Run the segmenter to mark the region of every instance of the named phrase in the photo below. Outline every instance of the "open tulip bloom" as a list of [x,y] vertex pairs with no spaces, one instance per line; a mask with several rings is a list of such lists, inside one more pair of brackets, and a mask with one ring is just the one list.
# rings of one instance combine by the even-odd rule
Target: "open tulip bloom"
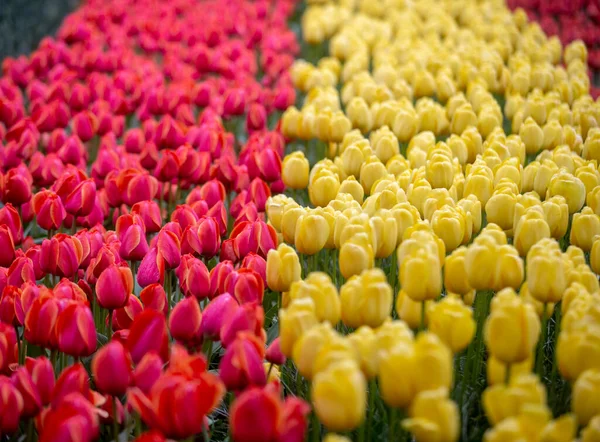
[[214,0],[88,0],[64,20],[55,37],[44,38],[30,55],[3,59],[0,84],[0,439],[55,442],[203,440],[243,442],[386,441],[450,442],[461,441],[592,442],[600,439],[600,108],[590,69],[600,67],[596,33],[600,10],[595,2],[427,0],[407,3],[386,1]]

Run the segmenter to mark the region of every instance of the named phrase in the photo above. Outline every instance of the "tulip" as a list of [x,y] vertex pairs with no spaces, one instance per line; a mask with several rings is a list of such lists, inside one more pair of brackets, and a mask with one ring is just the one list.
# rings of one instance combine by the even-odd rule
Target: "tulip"
[[135,318],[131,326],[126,346],[134,363],[138,363],[146,353],[153,351],[157,352],[164,361],[168,358],[168,338],[166,321],[162,313],[149,309],[144,311]]
[[327,321],[334,325],[340,321],[341,307],[337,289],[327,274],[320,272],[312,272],[305,280],[296,282],[291,285],[289,293],[290,299],[311,298],[315,306],[316,311],[316,315],[319,321]]
[[26,367],[21,366],[15,370],[15,371],[12,375],[12,379],[13,383],[23,398],[23,408],[21,412],[22,417],[31,418],[38,414],[42,406],[42,399],[30,373]]
[[317,417],[330,431],[346,431],[356,428],[364,420],[366,407],[366,381],[357,364],[349,359],[335,364],[328,369],[316,374],[311,387],[311,396]]
[[46,348],[56,348],[57,344],[55,331],[55,327],[58,316],[60,310],[59,303],[56,298],[49,294],[43,294],[34,300],[25,317],[24,326],[25,326],[24,335],[28,342]]
[[296,281],[300,280],[301,274],[301,269],[298,257],[295,251],[287,245],[282,243],[277,249],[270,250],[267,255],[267,284],[272,291],[281,292],[289,291],[291,284]]
[[272,383],[263,388],[251,387],[244,391],[233,403],[230,414],[230,426],[233,439],[240,442],[250,442],[259,440],[267,442],[299,442],[304,441],[307,424],[307,417],[310,411],[308,404],[295,397],[288,397],[283,403]]
[[24,400],[17,387],[12,384],[8,378],[2,376],[0,379],[0,409],[2,412],[0,415],[0,430],[2,433],[11,434],[17,431],[19,427],[19,420],[24,408]]
[[43,271],[57,276],[69,278],[76,274],[83,257],[83,250],[81,242],[76,237],[63,234],[57,234],[50,240],[44,240],[42,243],[40,258],[40,266]]
[[111,265],[101,272],[96,285],[96,294],[99,305],[111,311],[123,307],[127,304],[128,299],[133,290],[134,286],[132,273],[130,267]]
[[467,347],[471,341],[475,333],[475,323],[472,310],[465,305],[460,299],[446,296],[443,300],[435,304],[429,309],[428,316],[428,329],[435,334],[451,349],[453,353],[458,353]]
[[172,337],[176,340],[183,343],[191,343],[200,341],[200,327],[202,319],[202,314],[197,299],[193,297],[189,297],[176,304],[169,317],[169,327]]
[[210,303],[206,307],[203,312],[201,327],[201,333],[210,339],[216,339],[219,337],[224,324],[228,319],[234,316],[239,307],[238,301],[227,292],[212,299]]
[[482,398],[484,410],[491,424],[495,425],[503,420],[517,415],[529,406],[546,404],[546,393],[545,388],[537,378],[531,374],[516,377],[512,377],[508,385],[503,384],[499,384],[488,387],[483,393]]
[[121,244],[119,250],[119,255],[123,260],[132,261],[141,261],[148,252],[149,249],[144,229],[144,226],[135,224],[126,229],[121,239]]
[[572,175],[565,170],[562,170],[552,176],[548,188],[546,198],[559,195],[564,197],[569,207],[569,213],[573,214],[581,209],[585,201],[586,196],[585,191],[585,186],[580,179]]
[[600,416],[595,416],[597,417],[592,418],[590,422],[586,428],[582,430],[581,434],[581,438],[582,442],[592,442],[600,437]]
[[58,349],[67,354],[76,357],[82,357],[91,355],[96,349],[96,331],[92,314],[88,306],[72,303],[59,313],[56,322],[56,334],[58,338]]
[[96,387],[100,392],[114,396],[120,396],[124,394],[130,384],[132,376],[132,366],[131,359],[127,351],[121,343],[117,341],[111,341],[97,352],[94,356],[91,367],[92,373]]
[[[23,238],[23,228],[22,224],[25,220],[25,216],[23,215],[23,221],[18,211],[9,203],[0,208],[0,225],[5,225],[10,231],[15,244],[20,244]],[[24,209],[28,206],[24,206],[20,211],[24,214]]]
[[379,269],[366,270],[358,276],[351,277],[342,287],[340,291],[340,297],[342,308],[342,321],[347,325],[355,328],[365,325],[372,327],[378,327],[389,317],[392,307],[392,290],[387,281],[385,274]]
[[523,362],[519,363],[510,364],[510,369],[508,375],[507,373],[508,365],[501,362],[491,355],[488,358],[486,366],[487,370],[487,380],[489,385],[501,384],[513,378],[531,373],[533,365],[533,356]]
[[293,189],[304,189],[307,187],[309,179],[309,162],[301,151],[294,152],[286,156],[283,161],[282,167],[281,176],[286,186]]
[[245,333],[241,333],[227,348],[223,357],[219,365],[219,371],[221,379],[229,391],[241,391],[251,385],[261,386],[265,384],[267,380],[265,372],[262,365],[262,360],[264,357],[264,344],[255,336]]
[[77,217],[81,217],[89,215],[92,211],[94,207],[96,199],[96,184],[91,178],[80,182],[69,194],[64,201],[65,209],[67,213]]
[[56,230],[60,228],[67,214],[61,200],[58,195],[50,190],[43,190],[34,195],[33,200],[33,209],[36,215],[38,225],[47,231]]
[[[316,372],[315,368],[316,362],[316,358],[320,353],[326,344],[339,337],[328,322],[325,322],[309,329],[301,335],[294,345],[292,355],[294,363],[297,367],[300,374],[308,380],[312,380]],[[330,346],[327,350],[331,349]]]
[[159,283],[162,285],[164,283],[165,261],[156,247],[152,247],[150,250],[142,260],[137,272],[137,281],[141,287],[146,287],[152,284]]
[[295,299],[285,310],[279,310],[280,332],[280,344],[282,353],[287,357],[291,357],[293,347],[295,343],[305,331],[315,326],[318,322],[315,305],[312,299],[306,298]]
[[147,394],[151,391],[152,387],[160,377],[162,374],[163,364],[164,364],[160,356],[156,352],[151,352],[144,355],[138,363],[132,373],[131,383],[141,390],[143,393]]
[[180,241],[176,234],[164,228],[158,233],[156,245],[159,257],[162,259],[167,269],[173,269],[179,266],[181,258],[181,246]]
[[43,430],[40,436],[40,441],[49,442],[57,439],[61,440],[75,440],[83,442],[90,442],[96,439],[99,433],[99,428],[98,415],[93,404],[80,393],[72,393],[65,397],[45,415]]
[[40,397],[42,405],[48,405],[52,398],[53,391],[55,384],[55,380],[54,369],[49,359],[43,356],[34,359],[32,358],[26,358],[25,362],[25,366],[30,374],[31,378]]
[[[522,362],[531,357],[533,350],[537,343],[540,331],[540,322],[531,305],[525,303],[510,289],[505,289],[498,293],[491,303],[491,312],[485,323],[484,330],[484,338],[489,351],[495,358],[504,363],[509,364]],[[509,339],[506,334],[510,333]]]
[[567,282],[566,271],[564,261],[559,252],[554,253],[543,250],[538,250],[533,247],[529,252],[527,258],[527,286],[530,294],[537,300],[543,303],[558,303],[567,287]]
[[5,225],[0,225],[0,247],[2,251],[0,254],[0,266],[7,267],[11,265],[15,257],[15,246],[12,233],[9,228]]
[[220,335],[221,345],[226,348],[230,343],[234,341],[237,335],[241,332],[245,332],[258,338],[264,341],[265,337],[263,328],[264,322],[264,310],[256,303],[247,303],[241,305],[237,308],[233,309],[230,316],[223,317],[220,329]]
[[443,388],[439,388],[434,390],[424,391],[418,394],[415,398],[410,408],[409,414],[410,418],[402,420],[402,426],[413,434],[417,440],[436,440],[442,442],[453,442],[459,439],[459,412],[456,404],[448,398],[448,390]]
[[400,260],[400,282],[403,289],[414,301],[423,301],[436,298],[441,293],[441,275],[439,258],[423,249],[417,251],[413,255]]
[[374,266],[374,252],[372,244],[367,235],[368,234],[360,233],[355,235],[349,240],[342,244],[339,254],[339,259],[340,271],[345,278],[349,278],[355,275],[358,275],[365,270],[370,269]]
[[581,212],[574,214],[570,233],[570,242],[572,245],[580,247],[585,252],[589,252],[592,248],[593,239],[596,235],[600,235],[600,217],[592,211],[589,207],[585,207]]
[[265,355],[265,359],[272,364],[281,365],[285,364],[286,358],[284,354],[282,353],[280,345],[280,341],[279,336],[273,340],[273,342],[267,347]]
[[600,390],[600,370],[596,369],[591,369],[583,372],[577,379],[573,387],[572,408],[577,417],[578,423],[583,426],[587,425],[591,421],[593,417],[600,414],[600,408],[594,398]]
[[147,286],[140,292],[139,297],[144,306],[145,309],[152,309],[165,314],[166,316],[167,310],[167,301],[166,294],[164,288],[161,284],[155,283]]
[[231,272],[227,277],[224,284],[225,288],[225,291],[233,295],[239,303],[256,302],[262,303],[264,292],[264,284],[262,279],[258,273],[251,269],[242,268],[240,270]]

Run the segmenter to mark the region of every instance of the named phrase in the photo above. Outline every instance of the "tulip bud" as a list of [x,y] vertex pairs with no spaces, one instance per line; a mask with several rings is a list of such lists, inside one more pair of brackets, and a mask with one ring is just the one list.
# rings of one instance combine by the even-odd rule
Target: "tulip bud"
[[340,298],[342,306],[342,319],[345,324],[355,328],[365,325],[372,327],[378,327],[389,317],[392,307],[392,291],[383,272],[379,269],[365,270],[361,275],[351,277],[342,287],[340,293]]
[[514,244],[516,248],[521,256],[526,256],[531,247],[536,243],[544,238],[550,238],[550,229],[544,217],[543,210],[535,210],[535,208],[531,208],[525,212],[525,213],[516,224],[514,234]]
[[100,392],[114,396],[124,395],[131,381],[132,366],[131,359],[128,353],[120,342],[116,341],[111,341],[97,352],[92,361],[92,373],[96,387]]
[[210,339],[218,339],[226,321],[234,316],[239,307],[237,300],[228,293],[224,293],[213,298],[203,311],[201,325],[201,333]]
[[267,259],[267,284],[272,291],[281,292],[289,291],[291,284],[296,281],[300,280],[301,276],[301,269],[298,257],[294,249],[282,243],[277,250],[273,249],[268,252]]
[[458,407],[455,402],[448,398],[448,389],[443,388],[440,388],[428,391],[424,391],[418,394],[411,405],[409,413],[410,418],[402,420],[402,426],[413,434],[417,440],[429,440],[429,438],[434,438],[432,440],[454,441],[458,440],[460,430],[459,426],[460,418]]
[[153,351],[157,352],[163,360],[167,360],[169,351],[168,344],[168,338],[166,321],[163,314],[153,310],[149,309],[144,311],[135,318],[131,326],[126,346],[134,363],[138,363],[146,353]]
[[320,272],[313,272],[307,276],[304,280],[297,281],[291,284],[289,294],[291,300],[303,298],[310,298],[314,303],[317,317],[319,321],[327,321],[333,325],[339,323],[341,311],[340,301],[336,287],[327,274]]
[[316,316],[315,305],[312,299],[306,298],[295,299],[286,309],[279,310],[280,332],[280,344],[282,353],[287,357],[291,356],[293,347],[295,343],[304,332],[317,324],[318,320]]
[[600,407],[595,399],[600,392],[600,370],[596,369],[591,369],[583,372],[577,379],[573,387],[572,408],[577,417],[578,423],[583,426],[587,425],[591,421],[593,417],[600,414]]
[[585,202],[585,186],[580,179],[572,175],[565,170],[560,170],[558,173],[554,174],[550,180],[546,197],[546,199],[553,196],[560,195],[564,197],[569,207],[569,213],[572,214],[579,211]]
[[0,430],[2,433],[11,434],[18,430],[20,417],[25,405],[23,398],[17,387],[13,385],[7,377],[0,377],[0,406],[3,411],[0,420]]
[[56,332],[58,339],[58,346],[59,350],[69,355],[76,357],[89,356],[96,350],[96,331],[94,321],[90,310],[88,306],[78,304],[74,302],[66,307],[58,316],[56,322]]
[[236,391],[240,391],[252,385],[261,386],[266,384],[266,374],[263,367],[262,362],[264,355],[264,344],[255,336],[242,333],[228,346],[222,359],[219,365],[219,373],[222,380],[228,390]]
[[294,243],[299,253],[309,255],[313,255],[322,250],[326,243],[329,236],[329,225],[323,216],[313,213],[308,213],[308,214],[300,216],[297,221],[295,229],[295,238]]
[[199,343],[201,338],[200,327],[202,319],[202,313],[198,301],[195,297],[188,297],[176,304],[169,317],[169,327],[172,337],[177,341],[186,344]]
[[372,243],[366,233],[357,233],[349,240],[344,242],[340,248],[339,259],[340,270],[343,276],[347,279],[354,275],[358,275],[364,271],[374,266],[374,253]]
[[[525,303],[510,289],[505,289],[498,293],[492,302],[490,314],[485,322],[484,333],[484,338],[489,351],[499,361],[509,364],[522,362],[530,357],[539,337],[540,327],[540,322],[531,305]],[[510,338],[506,339],[506,333],[510,333]]]
[[437,256],[430,253],[424,249],[420,249],[404,259],[400,260],[400,279],[403,290],[415,301],[424,301],[430,299],[435,299],[441,293],[441,270],[439,260]]
[[335,364],[325,371],[318,373],[313,380],[311,396],[316,413],[320,421],[331,431],[346,431],[356,428],[364,420],[366,404],[366,381],[357,364],[349,359]]
[[304,189],[308,186],[309,168],[309,162],[301,151],[297,151],[286,156],[283,161],[281,176],[285,185],[293,189]]
[[428,329],[435,334],[456,354],[466,348],[471,341],[475,333],[475,323],[472,310],[468,307],[458,298],[447,296],[440,301],[434,304],[428,311]]
[[[495,425],[510,417],[517,416],[529,407],[546,404],[546,393],[544,385],[532,374],[528,374],[517,377],[512,377],[508,385],[502,384],[498,384],[488,387],[483,393],[482,397],[484,410],[491,424]],[[512,400],[516,395],[521,399],[517,401]]]

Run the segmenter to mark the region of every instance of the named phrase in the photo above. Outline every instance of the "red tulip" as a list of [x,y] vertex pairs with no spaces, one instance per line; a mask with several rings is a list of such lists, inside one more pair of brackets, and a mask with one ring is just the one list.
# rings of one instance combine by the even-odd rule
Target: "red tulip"
[[230,317],[234,316],[236,312],[240,307],[236,299],[227,293],[225,293],[214,298],[206,307],[203,312],[201,327],[201,333],[209,339],[215,340],[219,339],[222,327]]
[[175,152],[170,150],[164,150],[155,168],[154,172],[154,176],[161,182],[170,182],[174,179],[178,177],[179,173],[180,166],[179,159]]
[[183,256],[180,266],[175,270],[179,280],[180,287],[185,296],[192,296],[199,300],[208,297],[210,294],[210,279],[209,272],[205,264],[198,259],[189,254]]
[[219,232],[221,235],[225,235],[227,231],[228,227],[228,217],[226,208],[223,202],[219,201],[206,212],[206,216],[215,219],[219,227]]
[[131,293],[133,292],[134,285],[132,273],[130,268],[126,266],[111,265],[104,270],[100,275],[96,284],[96,294],[98,302],[101,306],[109,310],[114,310],[125,306]]
[[132,363],[128,352],[120,342],[116,341],[111,341],[96,353],[92,361],[91,368],[97,390],[102,393],[114,396],[121,396],[125,393],[130,383],[132,376]]
[[283,86],[277,89],[273,100],[273,104],[274,108],[282,112],[295,103],[296,99],[295,91],[293,87]]
[[71,393],[63,398],[55,407],[52,407],[44,417],[39,442],[90,442],[96,439],[99,433],[99,423],[97,410],[91,402],[79,393]]
[[157,247],[159,255],[164,261],[166,269],[173,269],[179,266],[181,258],[181,246],[179,238],[171,231],[163,227],[159,233],[158,232]]
[[210,272],[210,298],[214,297],[218,294],[225,293],[225,282],[227,277],[234,269],[233,263],[230,261],[224,260],[226,261],[220,261]]
[[164,363],[160,356],[155,352],[151,352],[146,354],[145,354],[136,366],[133,375],[133,385],[140,389],[143,393],[148,394],[155,382],[159,379],[162,374],[162,370]]
[[262,279],[264,284],[266,285],[266,260],[262,257],[254,253],[248,253],[243,260],[240,267],[243,268],[248,268],[253,270],[260,275]]
[[7,273],[7,284],[19,287],[25,283],[28,282],[35,283],[36,279],[36,275],[33,261],[27,255],[23,255],[20,250],[18,255],[10,266]]
[[250,223],[239,223],[231,232],[230,238],[234,240],[234,251],[239,260],[244,258],[248,253],[253,252],[258,254],[265,259],[268,251],[277,247],[277,235],[273,227],[260,220]]
[[244,114],[246,105],[246,98],[244,90],[240,88],[230,88],[225,94],[223,108],[223,115],[227,117],[228,116],[238,116]]
[[172,337],[179,342],[186,344],[197,344],[201,342],[200,327],[202,319],[202,313],[197,299],[193,297],[188,297],[176,304],[169,317],[169,327]]
[[127,305],[118,309],[114,311],[112,324],[113,330],[117,331],[125,329],[129,329],[134,319],[145,309],[141,301],[137,296],[131,295],[128,299]]
[[[265,210],[266,202],[271,195],[270,189],[266,182],[265,182],[259,178],[255,178],[250,184],[248,189],[247,200],[248,202],[252,202],[256,205],[258,212],[264,212]],[[273,181],[280,178],[280,173],[276,178],[271,181]]]
[[9,366],[17,362],[18,361],[17,342],[17,336],[13,325],[0,322],[0,374],[9,372]]
[[260,386],[266,384],[267,379],[263,364],[264,352],[264,343],[254,335],[244,333],[240,333],[236,339],[228,346],[223,357],[220,362],[219,367],[219,374],[227,389],[233,391],[240,391],[251,385],[255,385]]
[[7,267],[11,265],[15,257],[15,246],[12,233],[9,228],[5,225],[0,225],[0,266]]
[[66,198],[65,203],[65,209],[68,213],[78,217],[86,216],[90,214],[94,208],[96,200],[96,185],[93,179],[89,178],[79,183]]
[[165,115],[159,122],[156,127],[156,129],[154,141],[159,149],[175,149],[184,143],[185,139],[182,124],[178,122],[168,115]]
[[220,339],[223,347],[228,347],[236,338],[240,332],[247,332],[254,335],[264,341],[266,337],[263,329],[264,321],[264,312],[263,307],[255,303],[247,303],[242,305],[229,315],[225,316],[220,331]]
[[83,249],[81,243],[76,237],[63,234],[56,234],[51,240],[43,240],[40,255],[40,266],[43,271],[50,274],[69,278],[75,275],[83,258]]
[[[154,384],[148,397],[137,388],[130,389],[128,393],[128,402],[150,428],[158,430],[169,438],[182,439],[201,433],[206,422],[203,417],[212,411],[220,401],[224,392],[223,386],[216,376],[205,371],[197,374],[192,378],[178,374],[166,374],[160,377]],[[172,410],[178,410],[175,414]]]
[[132,128],[127,131],[124,137],[124,145],[127,152],[130,153],[139,154],[143,149],[145,142],[144,135],[142,129],[138,128]]
[[127,342],[127,347],[134,363],[138,363],[146,353],[153,351],[158,352],[162,359],[167,361],[169,349],[168,344],[168,338],[166,320],[162,314],[154,310],[149,309],[144,311],[135,318],[130,328],[130,332]]
[[24,405],[21,414],[23,417],[30,418],[38,414],[42,406],[42,399],[35,383],[29,371],[23,366],[19,366],[12,375],[12,379],[13,383],[23,398]]
[[153,201],[140,201],[133,205],[131,212],[133,214],[139,215],[142,219],[144,223],[146,230],[146,234],[151,234],[160,231],[162,224],[162,218],[160,213],[160,209],[157,203]]
[[50,190],[42,190],[33,196],[33,209],[36,215],[38,225],[46,230],[58,230],[61,226],[67,214],[62,202],[56,193]]
[[55,380],[54,369],[49,359],[43,356],[35,358],[26,358],[25,367],[30,374],[31,378],[40,397],[42,405],[45,406],[49,404],[52,398],[53,391],[55,384]]
[[274,150],[270,148],[263,148],[258,154],[256,161],[261,177],[268,182],[275,181],[281,177],[282,162],[278,153]]
[[273,364],[277,365],[281,365],[285,364],[286,358],[284,354],[282,353],[280,345],[280,338],[278,337],[273,340],[273,341],[267,348],[265,357],[267,361]]
[[145,234],[144,227],[136,224],[128,228],[122,237],[119,252],[121,258],[128,261],[141,261],[148,252],[149,249]]
[[150,250],[142,260],[137,272],[137,281],[141,287],[145,287],[151,284],[157,283],[164,284],[165,261],[156,247],[150,248]]
[[15,314],[15,301],[20,298],[22,292],[18,287],[7,285],[3,290],[0,296],[0,322],[7,324],[12,324],[17,327],[19,323]]
[[[217,180],[212,179],[201,186],[197,194],[199,198],[205,201],[210,208],[220,201],[223,202],[226,197],[226,190],[224,184]],[[190,204],[198,200],[197,199],[191,198],[192,194],[186,199],[186,203]]]
[[263,388],[252,387],[244,391],[235,401],[232,406],[229,421],[233,439],[237,442],[252,442],[256,441],[273,442],[300,442],[304,440],[307,424],[307,417],[310,411],[310,406],[303,401],[295,397],[289,397],[282,403],[277,389],[272,383]]
[[5,434],[10,434],[14,433],[18,430],[21,414],[24,408],[24,400],[19,390],[11,382],[9,378],[0,375],[0,433]]
[[[219,257],[220,261],[225,261],[238,262],[238,258],[235,252],[234,244],[235,240],[234,238],[229,238],[231,239],[224,240],[222,243],[220,255]],[[235,231],[235,225],[234,228]]]
[[165,291],[163,285],[158,283],[154,283],[145,287],[140,293],[140,299],[143,304],[145,309],[152,309],[161,312],[165,315],[167,314],[167,300]]
[[256,103],[252,103],[249,107],[246,120],[246,128],[248,133],[255,131],[259,131],[266,128],[267,118],[267,113],[265,108],[263,105]]
[[0,209],[0,225],[5,225],[10,231],[12,235],[13,240],[15,244],[20,244],[22,240],[23,234],[22,222],[21,217],[16,209],[9,203]]
[[95,115],[90,111],[83,111],[73,116],[72,122],[72,130],[84,143],[92,139],[96,133],[98,128],[98,121]]
[[35,281],[26,281],[21,286],[21,294],[15,301],[15,315],[19,324],[24,326],[26,315],[30,309],[35,299],[39,297],[41,293],[50,293],[50,290],[43,286],[41,288],[35,284]]
[[12,168],[1,179],[2,200],[5,204],[9,203],[19,207],[30,200],[32,195],[31,189],[33,180],[26,168],[24,171],[17,168]]
[[55,328],[60,309],[57,301],[52,294],[46,293],[34,300],[29,310],[26,315],[24,323],[25,330],[24,332],[26,340],[34,345],[38,345],[44,348],[56,348],[58,345]]
[[231,294],[242,304],[248,302],[257,302],[261,305],[264,293],[264,284],[260,275],[252,269],[243,268],[230,273],[225,281],[225,291]]
[[[103,271],[118,261],[118,253],[116,256],[113,250],[107,244],[103,244],[96,252],[94,258],[92,258],[86,270],[86,280],[91,284],[95,284]],[[90,242],[90,249],[92,249],[92,242]],[[93,250],[90,250],[90,254],[92,254]]]
[[194,210],[188,205],[178,205],[171,215],[171,221],[176,222],[180,225],[182,230],[195,225],[198,220],[198,217]]
[[56,324],[56,331],[58,339],[58,346],[59,350],[71,356],[77,357],[90,356],[96,349],[96,331],[92,314],[88,306],[72,303],[65,308],[58,316]]

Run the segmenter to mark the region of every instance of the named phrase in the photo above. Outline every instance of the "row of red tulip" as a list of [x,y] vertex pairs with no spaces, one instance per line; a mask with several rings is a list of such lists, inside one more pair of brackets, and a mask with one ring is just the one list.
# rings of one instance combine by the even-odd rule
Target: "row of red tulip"
[[302,441],[310,407],[298,398],[281,399],[280,387],[263,365],[284,363],[277,339],[267,348],[263,305],[267,254],[278,242],[274,229],[264,221],[265,202],[271,194],[285,190],[280,174],[285,141],[279,130],[268,130],[280,112],[296,100],[288,70],[300,46],[286,24],[295,7],[295,1],[208,1],[200,7],[193,1],[90,0],[65,20],[55,39],[46,38],[30,56],[3,60],[0,85],[0,241],[0,435],[18,433],[45,441],[81,441],[135,436],[140,441],[179,439],[215,431],[215,419],[205,417],[219,407],[227,390],[237,395],[227,413],[234,440]]

